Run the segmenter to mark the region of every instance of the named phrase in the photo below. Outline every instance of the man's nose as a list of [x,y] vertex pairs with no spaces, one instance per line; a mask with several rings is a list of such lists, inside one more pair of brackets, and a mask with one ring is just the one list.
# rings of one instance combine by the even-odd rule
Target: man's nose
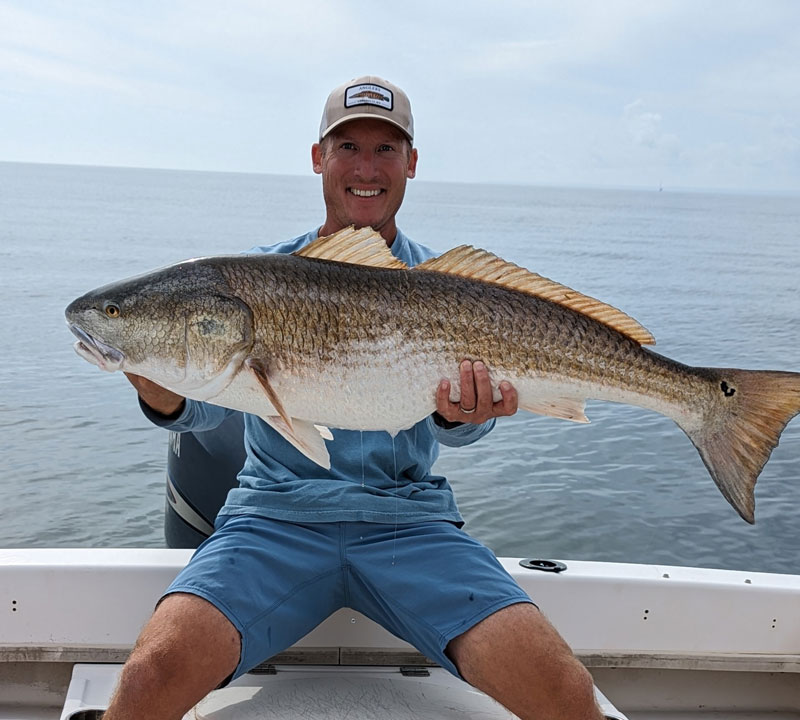
[[376,153],[372,151],[363,150],[358,153],[356,160],[355,170],[357,178],[363,180],[371,180],[375,178],[377,173]]

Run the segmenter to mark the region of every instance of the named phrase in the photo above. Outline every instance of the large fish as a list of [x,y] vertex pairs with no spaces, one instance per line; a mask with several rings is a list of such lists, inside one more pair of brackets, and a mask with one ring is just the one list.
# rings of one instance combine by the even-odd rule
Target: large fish
[[411,269],[392,256],[382,238],[369,229],[347,229],[317,240],[293,255],[235,255],[190,260],[94,290],[70,303],[65,313],[80,356],[108,371],[122,370],[143,376],[183,396],[259,415],[296,447],[322,466],[330,466],[325,441],[333,438],[327,427],[397,432],[414,424],[434,411],[436,390],[441,377],[455,377],[462,359],[482,359],[490,369],[496,400],[499,382],[506,378],[516,387],[521,409],[583,423],[587,397],[650,408],[673,419],[689,435],[722,493],[745,520],[754,523],[754,485],[786,425],[800,410],[800,373],[688,367],[641,347],[654,342],[649,332],[624,313],[485,252],[464,245]]

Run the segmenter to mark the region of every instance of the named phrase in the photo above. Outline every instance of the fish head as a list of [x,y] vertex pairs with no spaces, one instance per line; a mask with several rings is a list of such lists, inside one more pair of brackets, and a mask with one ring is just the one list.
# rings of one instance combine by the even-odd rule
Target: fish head
[[67,324],[78,339],[74,346],[77,353],[91,363],[109,372],[119,370],[143,376],[175,392],[197,399],[211,397],[228,384],[251,347],[254,337],[252,312],[247,304],[232,293],[215,268],[197,259],[94,289],[70,303],[65,312]]

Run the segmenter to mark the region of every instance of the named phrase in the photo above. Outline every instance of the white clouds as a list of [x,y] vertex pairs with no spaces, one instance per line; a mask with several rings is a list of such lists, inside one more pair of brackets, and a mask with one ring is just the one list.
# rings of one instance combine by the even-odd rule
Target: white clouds
[[69,3],[0,0],[0,158],[298,173],[309,172],[308,152],[324,96],[333,85],[365,72],[379,73],[403,85],[409,92],[418,119],[422,178],[501,182],[643,184],[703,185],[800,188],[800,132],[794,120],[800,116],[800,4],[776,0],[769,3],[673,0],[651,3],[629,0],[542,2],[465,0],[457,6],[410,0],[398,8],[357,0],[320,3],[313,0],[178,0],[168,3],[145,0],[132,4],[112,0]]
[[773,141],[773,146],[778,153],[784,154],[797,155],[800,151],[800,127],[796,121],[788,121],[783,115],[779,114],[772,117],[770,123],[771,138]]
[[796,123],[789,121],[781,115],[775,115],[768,119],[764,124],[762,131],[753,143],[745,145],[741,150],[743,164],[755,167],[767,169],[776,173],[786,173],[794,169],[800,169],[800,129]]
[[674,133],[665,133],[662,129],[662,115],[646,110],[644,103],[641,99],[637,100],[625,106],[623,116],[626,127],[633,144],[657,151],[668,156],[676,156],[680,151],[680,141]]
[[624,118],[632,140],[637,145],[643,145],[649,147],[656,147],[661,136],[660,128],[662,119],[660,114],[644,111],[644,103],[640,98],[624,107]]
[[[602,3],[590,2],[516,4],[517,12],[511,21],[498,25],[481,25],[482,31],[470,53],[463,58],[463,67],[480,75],[502,76],[508,73],[522,73],[522,81],[536,84],[563,81],[576,81],[583,86],[595,70],[624,63],[628,51],[663,21],[664,14],[669,12],[667,4],[647,4],[630,0],[608,0]],[[509,16],[497,4],[490,5],[501,18]],[[478,13],[477,7],[467,5],[466,12]],[[475,25],[481,21],[473,16]]]
[[7,90],[14,88],[21,92],[27,90],[33,83],[58,87],[78,86],[123,92],[127,90],[124,84],[117,81],[112,75],[69,65],[60,60],[47,57],[43,57],[20,50],[11,50],[0,48],[0,72],[8,77],[4,85]]

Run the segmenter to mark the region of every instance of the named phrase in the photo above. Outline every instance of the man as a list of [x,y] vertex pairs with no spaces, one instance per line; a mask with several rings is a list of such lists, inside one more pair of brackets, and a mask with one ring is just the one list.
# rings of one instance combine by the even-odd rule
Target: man
[[[443,379],[437,391],[437,412],[394,438],[383,432],[334,431],[329,472],[312,463],[257,417],[245,415],[246,462],[216,522],[216,529],[168,589],[128,660],[105,720],[179,718],[210,691],[294,643],[336,609],[346,605],[373,618],[455,674],[482,689],[522,718],[589,720],[602,717],[594,702],[591,678],[560,637],[488,550],[466,535],[447,480],[429,473],[441,442],[455,446],[474,442],[493,428],[494,418],[517,412],[516,391],[506,382],[500,383],[501,399],[494,403],[488,369],[480,362],[464,361],[460,368],[461,398],[452,402],[450,382]],[[415,176],[418,154],[413,145],[413,123],[409,101],[399,88],[377,77],[363,77],[333,90],[324,108],[319,141],[312,146],[313,170],[322,176],[326,218],[320,229],[262,252],[290,252],[352,224],[376,228],[396,256],[412,266],[434,254],[399,232],[394,218],[402,203],[407,180]],[[152,421],[176,431],[209,429],[220,423],[229,411],[182,398],[142,378],[128,376],[138,391],[143,408]]]

